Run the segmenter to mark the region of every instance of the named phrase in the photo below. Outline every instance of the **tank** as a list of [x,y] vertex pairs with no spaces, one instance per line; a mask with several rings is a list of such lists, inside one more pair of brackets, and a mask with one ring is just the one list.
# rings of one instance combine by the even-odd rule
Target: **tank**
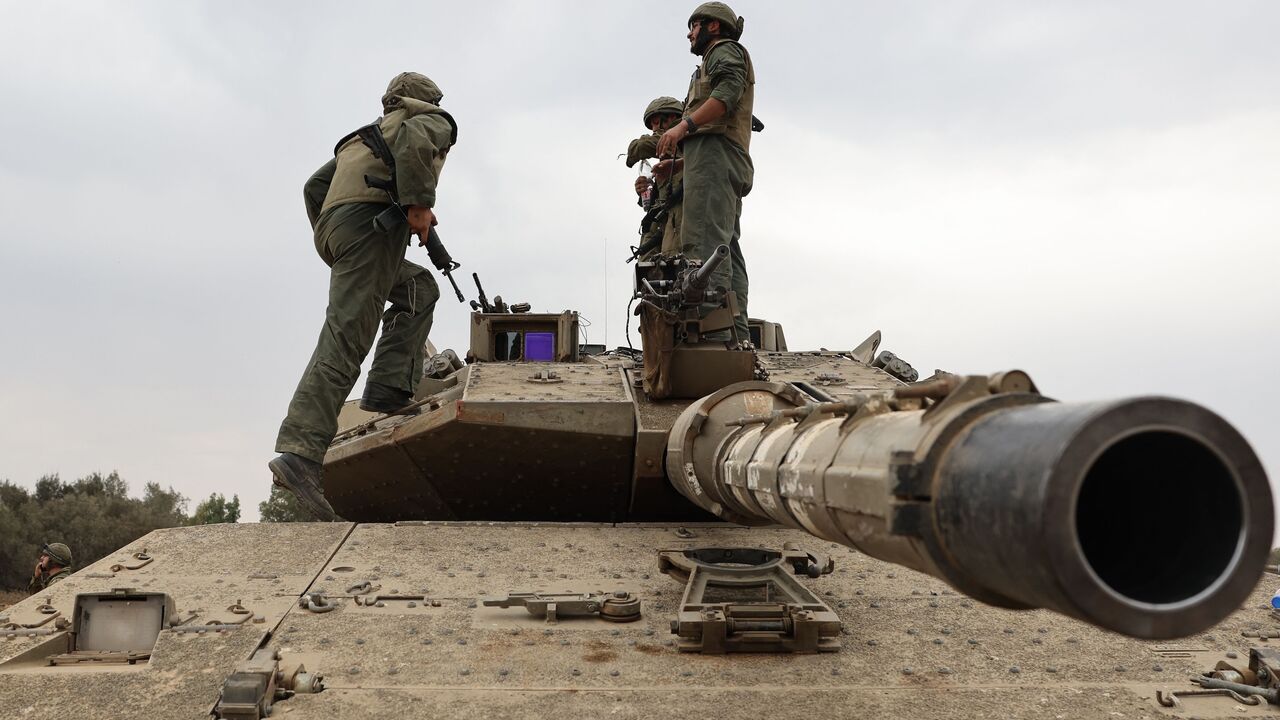
[[225,525],[159,530],[0,614],[0,705],[6,717],[324,718],[621,716],[814,717],[1154,717],[1178,713],[1154,693],[1248,650],[1241,633],[1258,634],[1272,589],[1258,585],[1274,530],[1271,489],[1257,457],[1232,425],[1200,405],[1160,396],[1075,404],[1048,398],[1021,369],[967,376],[939,371],[923,379],[907,361],[881,349],[878,331],[850,350],[789,350],[781,323],[752,319],[749,338],[732,337],[737,298],[708,282],[720,252],[705,263],[679,256],[637,261],[634,298],[643,350],[580,345],[577,313],[535,313],[478,291],[466,349],[429,353],[414,404],[392,416],[346,407],[325,464],[325,491],[343,522]]

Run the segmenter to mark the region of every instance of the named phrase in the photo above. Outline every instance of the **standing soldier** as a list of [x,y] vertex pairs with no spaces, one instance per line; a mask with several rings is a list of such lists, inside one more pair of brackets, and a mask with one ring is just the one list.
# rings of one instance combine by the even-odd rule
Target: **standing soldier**
[[28,592],[33,593],[41,591],[71,575],[72,573],[73,556],[68,546],[62,543],[53,543],[42,546],[38,560],[28,587]]
[[[734,325],[740,342],[748,343],[747,309],[748,281],[744,259],[739,245],[742,198],[748,194],[753,184],[753,165],[748,151],[753,121],[754,71],[748,51],[738,42],[745,21],[722,2],[708,2],[698,6],[688,20],[690,51],[703,58],[691,80],[682,121],[664,133],[658,147],[660,157],[673,158],[678,147],[683,151],[683,160],[665,161],[655,168],[655,177],[661,178],[682,165],[684,172],[684,214],[680,233],[687,253],[705,260],[720,243],[730,247],[730,262],[722,263],[711,281],[736,293],[739,312]],[[705,313],[714,306],[704,306]]]
[[338,519],[323,494],[322,462],[336,432],[338,411],[358,378],[360,366],[372,346],[381,319],[382,331],[359,407],[380,414],[399,411],[409,403],[422,373],[422,355],[439,289],[429,271],[404,259],[411,232],[424,244],[434,224],[437,182],[447,155],[457,138],[457,124],[439,105],[443,93],[429,78],[416,73],[402,73],[393,79],[382,98],[383,118],[339,140],[334,157],[310,178],[303,189],[317,252],[331,269],[328,306],[318,343],[293,397],[275,444],[280,455],[268,463],[276,484],[293,492],[318,519]]
[[[639,204],[647,210],[641,228],[640,257],[647,257],[655,253],[674,254],[682,251],[679,235],[681,218],[682,172],[674,172],[664,183],[641,176],[636,179],[635,190],[640,197]],[[646,107],[642,122],[653,132],[630,141],[626,158],[627,167],[632,167],[640,161],[657,157],[657,145],[662,133],[680,121],[684,105],[673,97],[664,96],[655,99]]]

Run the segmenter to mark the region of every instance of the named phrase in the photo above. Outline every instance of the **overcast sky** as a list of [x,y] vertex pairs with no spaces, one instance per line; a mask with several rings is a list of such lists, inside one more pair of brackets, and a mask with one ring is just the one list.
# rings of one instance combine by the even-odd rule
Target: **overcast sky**
[[[0,478],[30,485],[43,474],[118,470],[137,493],[147,481],[171,485],[195,501],[215,492],[240,495],[250,520],[268,492],[275,434],[323,320],[328,270],[314,252],[300,187],[344,133],[376,118],[386,81],[404,69],[426,73],[440,85],[461,132],[438,189],[439,232],[466,272],[479,271],[488,291],[546,312],[577,308],[590,320],[589,340],[623,345],[631,266],[624,264],[639,218],[629,171],[617,156],[642,129],[642,109],[655,95],[683,96],[695,62],[683,34],[693,2],[352,3],[316,2],[0,2],[0,312]],[[744,202],[742,243],[752,281],[749,312],[784,324],[791,349],[850,348],[878,328],[888,348],[922,369],[977,373],[1022,367],[1053,397],[1074,401],[1156,393],[1192,399],[1222,413],[1248,437],[1273,476],[1280,471],[1278,272],[1280,259],[1280,5],[1273,2],[739,2],[757,75],[756,113],[768,127],[752,141],[756,186]],[[436,314],[433,343],[465,351],[468,312],[445,287]],[[415,244],[408,257],[429,264]]]

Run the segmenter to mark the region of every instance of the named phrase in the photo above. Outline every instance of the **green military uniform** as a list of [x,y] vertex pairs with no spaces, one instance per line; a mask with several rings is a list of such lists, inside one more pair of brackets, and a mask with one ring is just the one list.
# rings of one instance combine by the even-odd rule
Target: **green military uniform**
[[73,563],[73,557],[68,546],[62,543],[51,543],[42,547],[41,554],[48,556],[56,569],[51,572],[42,572],[33,576],[28,585],[28,592],[33,593],[41,591],[73,574],[71,567]]
[[[411,232],[406,221],[382,232],[374,227],[373,219],[392,204],[385,191],[367,187],[363,176],[387,177],[387,167],[357,138],[350,136],[335,149],[335,157],[313,174],[304,187],[304,197],[313,230],[316,251],[331,269],[328,307],[317,345],[293,397],[277,438],[276,449],[321,463],[336,432],[338,411],[353,387],[381,322],[382,332],[367,381],[413,393],[422,373],[422,353],[440,291],[432,275],[424,268],[404,259]],[[401,205],[431,208],[436,205],[436,187],[444,161],[457,136],[455,121],[437,105],[442,93],[427,77],[414,73],[404,73],[393,79],[383,99],[384,115],[378,123],[395,159],[396,179]]]
[[[648,257],[660,253],[669,255],[681,252],[680,229],[682,218],[683,170],[676,170],[667,182],[655,182],[656,194],[650,207],[667,207],[666,217],[663,223],[653,223],[641,229],[641,247],[647,244],[654,238],[660,236],[662,241],[659,246],[644,256]],[[632,167],[642,160],[657,159],[657,146],[663,131],[658,131],[634,139],[629,144],[626,159],[627,167]],[[643,121],[647,128],[652,117],[661,113],[668,113],[678,116],[683,113],[683,104],[674,98],[665,96],[654,99],[646,108]]]
[[42,574],[33,577],[29,583],[28,588],[28,593],[33,593],[41,591],[73,574],[72,570],[68,568],[61,568],[51,574]]
[[684,157],[684,211],[681,233],[684,253],[705,260],[720,243],[730,247],[730,259],[719,267],[712,277],[712,285],[729,288],[736,293],[739,312],[734,322],[739,340],[749,341],[747,318],[748,280],[744,259],[739,243],[742,200],[752,189],[754,170],[749,151],[751,131],[755,76],[749,53],[735,38],[741,31],[742,21],[723,3],[706,3],[698,8],[690,19],[717,19],[734,39],[721,38],[708,45],[692,78],[685,104],[685,116],[689,116],[711,97],[725,103],[726,113],[718,122],[706,124],[684,139],[682,146]]

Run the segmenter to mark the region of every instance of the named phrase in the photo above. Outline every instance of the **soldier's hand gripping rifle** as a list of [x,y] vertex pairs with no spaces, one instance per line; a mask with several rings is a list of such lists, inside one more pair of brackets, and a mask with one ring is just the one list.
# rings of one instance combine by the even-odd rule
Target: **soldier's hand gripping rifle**
[[459,302],[464,302],[465,298],[452,275],[453,271],[459,268],[461,264],[453,260],[444,246],[435,228],[431,227],[425,245],[430,259],[433,264],[449,281]]
[[[366,186],[386,191],[392,206],[375,217],[373,222],[376,229],[384,232],[408,220],[407,213],[399,202],[394,155],[387,144],[378,124],[374,123],[360,128],[354,132],[376,158],[386,165],[391,173],[386,179],[364,175]],[[420,237],[420,242],[425,246],[433,266],[448,279],[459,302],[464,302],[465,298],[452,275],[453,271],[461,267],[460,263],[454,261],[443,244],[435,228],[430,227],[425,240]],[[345,137],[338,146],[345,142]]]
[[[673,208],[682,201],[683,191],[683,185],[670,192],[663,203],[654,203],[647,211],[640,222],[640,231],[641,235],[647,234],[654,225],[662,226]],[[632,246],[632,255],[626,260],[629,263],[645,255],[662,244],[663,233],[659,232],[647,241],[638,246]]]

